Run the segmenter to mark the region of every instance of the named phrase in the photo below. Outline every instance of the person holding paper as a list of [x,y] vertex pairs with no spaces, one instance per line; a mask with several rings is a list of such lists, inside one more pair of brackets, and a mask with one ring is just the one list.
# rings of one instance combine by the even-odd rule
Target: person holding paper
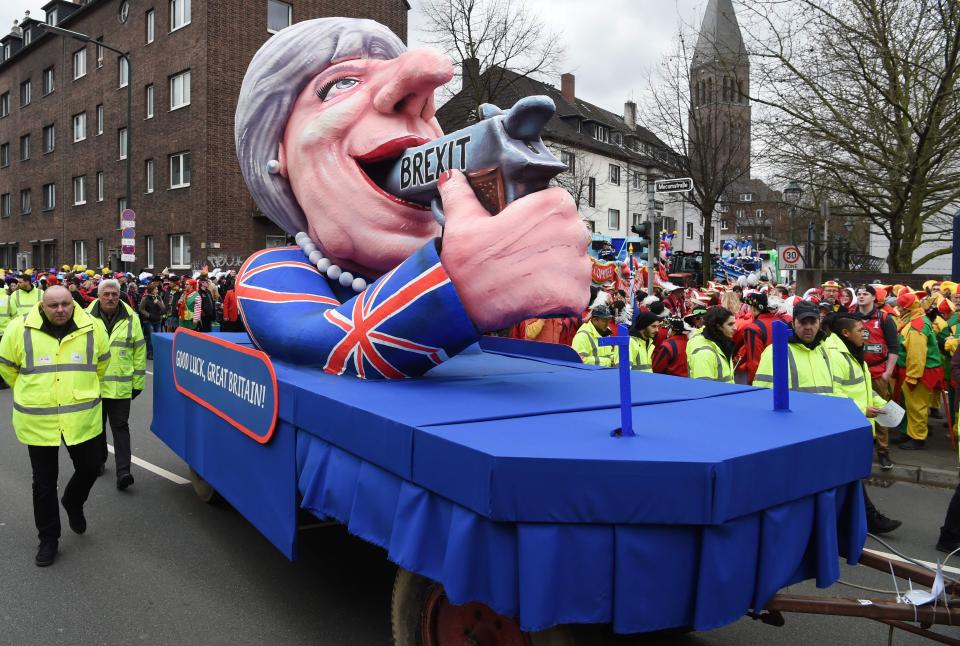
[[[846,397],[852,400],[869,420],[875,432],[875,419],[886,401],[873,390],[871,373],[864,357],[864,349],[863,322],[850,315],[840,315],[829,317],[829,326],[837,341],[828,345],[829,366],[833,377],[834,387],[833,396]],[[888,518],[878,511],[872,503],[864,490],[864,496],[867,514],[868,530],[875,534],[889,533],[902,525],[901,521]]]

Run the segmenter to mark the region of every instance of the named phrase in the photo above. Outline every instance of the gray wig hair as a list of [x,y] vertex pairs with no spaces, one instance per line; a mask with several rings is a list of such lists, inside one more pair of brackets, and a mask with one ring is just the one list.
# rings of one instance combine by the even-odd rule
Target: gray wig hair
[[387,59],[396,58],[407,49],[401,40],[385,26],[369,19],[322,18],[297,23],[282,30],[268,40],[253,57],[242,83],[235,118],[235,139],[237,155],[246,184],[259,208],[268,218],[290,234],[307,230],[306,219],[287,179],[278,174],[269,174],[266,162],[278,159],[278,150],[288,118],[294,104],[306,85],[323,70],[333,64],[355,58]]
[[112,287],[120,291],[120,285],[118,281],[114,279],[106,279],[99,282],[97,294],[101,295],[105,288]]

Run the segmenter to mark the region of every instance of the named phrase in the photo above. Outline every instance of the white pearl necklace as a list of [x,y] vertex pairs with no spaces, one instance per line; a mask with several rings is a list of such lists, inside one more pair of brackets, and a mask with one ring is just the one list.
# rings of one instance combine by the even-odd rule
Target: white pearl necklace
[[315,265],[319,271],[330,279],[338,281],[342,287],[351,287],[358,294],[363,292],[367,286],[366,280],[360,277],[354,277],[352,273],[346,271],[326,258],[306,232],[298,232],[295,236],[295,240],[311,263]]

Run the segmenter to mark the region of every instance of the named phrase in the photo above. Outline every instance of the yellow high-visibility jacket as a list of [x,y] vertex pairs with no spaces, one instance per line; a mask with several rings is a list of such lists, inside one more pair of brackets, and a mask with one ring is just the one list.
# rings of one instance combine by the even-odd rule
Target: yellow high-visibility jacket
[[15,290],[10,296],[9,308],[11,313],[11,318],[28,313],[33,308],[42,301],[43,293],[37,287],[33,287],[29,292],[19,289]]
[[[886,401],[872,390],[872,376],[865,362],[858,362],[843,342],[838,336],[839,343],[832,344],[828,351],[834,384],[834,396],[848,398],[854,401],[860,410],[865,414],[867,406],[881,407],[885,405]],[[868,418],[873,428],[875,435],[875,419]]]
[[632,370],[636,370],[648,372],[652,372],[652,355],[655,348],[653,341],[631,336],[629,345],[630,357],[630,366]]
[[[146,363],[146,344],[139,316],[135,313],[131,307],[121,300],[118,305],[123,308],[127,318],[117,321],[109,335],[110,359],[106,372],[102,379],[102,397],[108,399],[118,399],[131,398],[133,389],[143,391],[145,383]],[[106,334],[106,325],[99,315],[99,301],[95,301],[87,307],[87,312]]]
[[14,318],[0,342],[0,374],[13,390],[13,426],[18,439],[24,444],[42,446],[59,446],[61,439],[69,446],[92,439],[102,432],[100,379],[106,371],[110,356],[106,334],[81,307],[73,306],[73,321],[78,327],[59,341],[41,330],[43,321],[38,304],[24,316]]
[[706,379],[728,383],[734,383],[734,371],[732,359],[725,356],[719,346],[701,333],[694,336],[688,341],[686,352],[690,378]]
[[0,287],[0,336],[2,336],[13,317],[13,313],[10,306],[11,304],[11,297]]
[[[813,350],[800,343],[788,343],[789,389],[794,391],[830,395],[834,394],[833,378],[827,349],[831,345],[821,341]],[[773,344],[762,352],[753,385],[759,387],[773,388]]]
[[618,349],[614,346],[599,346],[598,341],[602,337],[591,321],[587,321],[580,326],[570,346],[579,353],[583,363],[608,367],[618,366]]

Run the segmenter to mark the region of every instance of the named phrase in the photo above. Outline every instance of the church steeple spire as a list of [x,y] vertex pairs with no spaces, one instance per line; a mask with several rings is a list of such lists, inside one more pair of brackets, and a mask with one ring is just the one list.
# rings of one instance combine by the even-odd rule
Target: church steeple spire
[[747,53],[731,0],[709,0],[695,48],[692,63],[693,68],[716,61],[721,62],[726,66],[749,65]]

